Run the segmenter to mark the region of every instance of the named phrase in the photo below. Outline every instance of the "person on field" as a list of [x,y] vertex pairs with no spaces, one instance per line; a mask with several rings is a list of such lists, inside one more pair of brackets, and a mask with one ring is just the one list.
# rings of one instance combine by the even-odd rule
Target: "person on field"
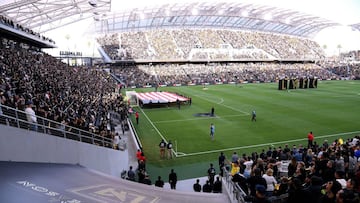
[[165,152],[167,144],[166,143],[163,138],[159,144],[160,150],[160,158],[163,159],[165,158]]
[[170,139],[167,145],[168,158],[172,159],[173,158],[172,154],[172,150],[173,146],[171,141]]
[[135,116],[136,120],[136,124],[139,124],[139,114],[136,110]]
[[211,140],[214,140],[215,126],[213,123],[211,123],[210,128],[210,134]]
[[176,103],[179,110],[180,110],[181,106],[180,100],[177,98]]
[[252,119],[251,120],[256,122],[256,111],[254,109],[252,112]]
[[310,131],[307,136],[308,140],[308,149],[311,149],[313,146],[314,136],[312,131]]

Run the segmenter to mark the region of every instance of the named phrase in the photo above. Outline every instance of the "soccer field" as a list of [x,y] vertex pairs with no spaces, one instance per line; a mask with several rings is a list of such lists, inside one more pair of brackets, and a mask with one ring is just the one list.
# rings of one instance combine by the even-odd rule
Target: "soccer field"
[[[235,150],[239,154],[257,152],[272,145],[276,147],[280,146],[306,143],[308,131],[313,131],[316,140],[320,145],[326,139],[330,141],[340,138],[346,139],[360,133],[360,81],[320,81],[317,89],[302,89],[278,91],[275,83],[265,84],[219,85],[208,86],[204,90],[203,86],[165,87],[160,88],[159,91],[167,91],[176,92],[192,98],[192,105],[183,104],[180,110],[175,106],[160,108],[136,108],[140,113],[140,123],[135,128],[141,140],[146,157],[147,155],[150,172],[154,176],[168,174],[169,168],[181,169],[182,178],[204,176],[210,162],[217,164],[217,158],[221,151],[229,158]],[[172,140],[177,157],[171,160],[160,160],[158,144],[162,138],[167,141]],[[213,106],[215,110],[215,117],[196,116],[196,115],[210,112]],[[210,123],[215,124],[215,139],[211,141],[210,132]],[[251,113],[255,109],[258,117],[256,122],[251,122]],[[152,87],[145,89],[136,89],[137,92],[155,91]],[[130,117],[134,120],[134,116]]]

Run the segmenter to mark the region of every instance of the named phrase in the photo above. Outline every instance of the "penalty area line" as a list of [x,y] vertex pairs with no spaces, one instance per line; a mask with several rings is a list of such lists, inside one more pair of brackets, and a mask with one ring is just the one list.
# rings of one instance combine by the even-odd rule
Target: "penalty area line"
[[[143,110],[142,108],[139,108],[141,111],[143,115],[144,115],[151,125],[159,135],[161,138],[162,139],[167,143],[168,143],[168,142],[162,134],[158,129],[147,115]],[[174,149],[172,149],[172,153],[176,155],[176,153]]]

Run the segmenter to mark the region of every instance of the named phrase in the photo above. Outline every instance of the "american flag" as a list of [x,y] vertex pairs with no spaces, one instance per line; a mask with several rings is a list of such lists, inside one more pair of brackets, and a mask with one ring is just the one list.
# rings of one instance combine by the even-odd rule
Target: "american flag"
[[166,92],[148,92],[144,93],[136,93],[138,99],[142,101],[143,104],[154,103],[169,103],[176,102],[177,99],[182,102],[188,100],[188,98],[181,96],[178,95],[174,93]]

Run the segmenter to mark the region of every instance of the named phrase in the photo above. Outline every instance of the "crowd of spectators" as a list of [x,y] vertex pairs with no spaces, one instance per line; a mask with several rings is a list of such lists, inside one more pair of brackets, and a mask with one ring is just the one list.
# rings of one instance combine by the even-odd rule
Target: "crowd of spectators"
[[[243,154],[240,157],[235,151],[228,160],[226,168],[228,168],[234,182],[239,185],[246,194],[245,199],[251,202],[257,202],[259,193],[263,193],[264,197],[270,201],[297,203],[309,202],[316,203],[339,202],[358,203],[360,190],[360,136],[356,136],[345,141],[340,138],[330,142],[326,140],[319,144],[315,141],[313,145],[305,148],[302,144],[290,146],[287,144],[284,146],[272,146],[259,152],[254,152],[250,154]],[[289,162],[285,174],[280,169],[283,162]],[[258,190],[259,185],[262,185],[262,191]],[[219,155],[219,166],[223,166],[220,161]]]
[[[0,86],[1,104],[19,110],[24,110],[26,104],[32,104],[32,108],[39,118],[44,118],[58,122],[53,128],[64,129],[63,126],[69,126],[64,130],[70,130],[75,128],[94,133],[103,138],[113,139],[115,135],[114,123],[112,123],[111,115],[115,113],[120,116],[123,121],[127,115],[127,106],[118,90],[118,85],[107,72],[99,69],[87,67],[71,67],[57,59],[47,54],[29,49],[25,49],[18,43],[12,40],[2,38],[0,46]],[[2,112],[6,114],[4,107]]]
[[[212,84],[217,84],[221,83],[226,84],[230,83],[255,82],[275,82],[279,79],[288,78],[317,78],[321,80],[337,80],[343,78],[333,69],[325,68],[313,63],[262,63],[222,63],[200,64],[167,64],[157,65],[153,64],[145,65],[133,65],[118,67],[114,67],[112,70],[114,74],[119,76],[128,87],[138,87],[162,85],[172,86],[177,84],[186,85],[192,84],[201,85],[205,83]],[[353,72],[359,72],[358,69]]]
[[320,65],[325,68],[331,72],[343,78],[349,79],[352,80],[359,80],[360,78],[360,64],[354,63],[346,63],[336,62],[338,63],[332,62],[325,62]]
[[9,27],[19,30],[37,37],[42,40],[48,41],[49,42],[53,44],[56,42],[51,39],[42,35],[39,34],[41,33],[38,33],[28,28],[22,26],[22,25],[15,23],[10,19],[2,15],[0,15],[0,23]]
[[271,33],[254,32],[234,30],[196,29],[174,29],[170,30],[160,29],[154,29],[156,30],[118,33],[117,33],[96,38],[98,42],[113,60],[125,59],[146,60],[163,60],[167,61],[172,60],[246,60],[280,59],[301,60],[315,59],[319,60],[324,58],[324,52],[317,43],[308,39]]

